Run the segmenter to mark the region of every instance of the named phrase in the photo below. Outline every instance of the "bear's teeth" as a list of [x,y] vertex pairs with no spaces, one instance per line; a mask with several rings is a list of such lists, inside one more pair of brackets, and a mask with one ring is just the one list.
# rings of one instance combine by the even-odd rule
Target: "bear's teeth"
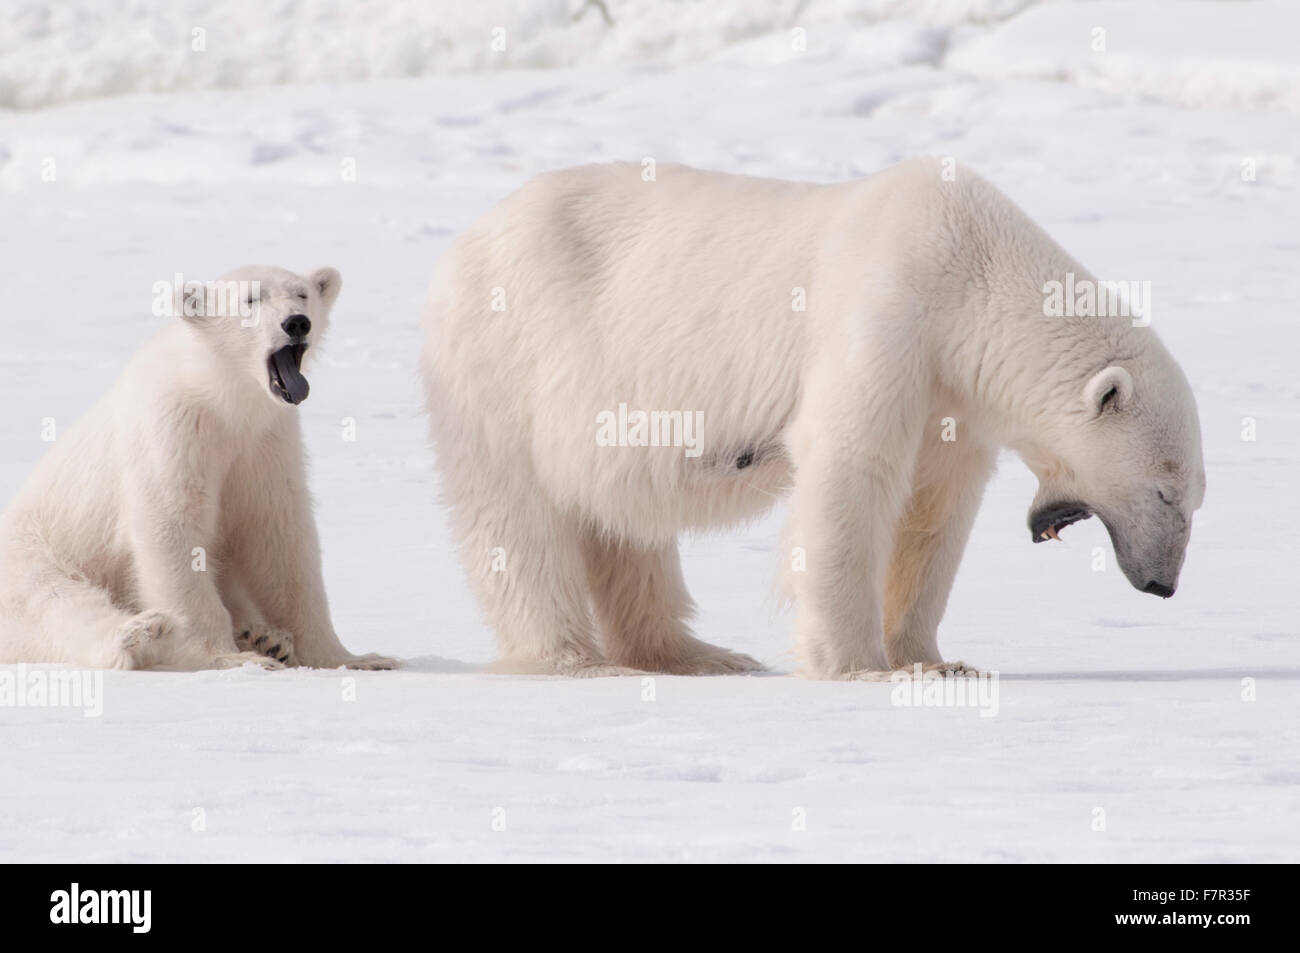
[[1041,535],[1042,538],[1051,538],[1059,541],[1060,539],[1055,526],[1049,526]]

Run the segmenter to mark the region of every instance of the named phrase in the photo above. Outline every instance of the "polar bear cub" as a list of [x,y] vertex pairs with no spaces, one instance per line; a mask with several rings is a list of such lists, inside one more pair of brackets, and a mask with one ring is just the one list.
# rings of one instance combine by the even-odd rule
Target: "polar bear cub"
[[343,647],[332,626],[322,579],[321,556],[306,481],[300,422],[294,407],[309,396],[303,363],[313,357],[340,289],[338,271],[324,267],[304,276],[269,266],[241,268],[208,285],[188,284],[175,295],[176,316],[135,355],[114,385],[47,453],[0,519],[0,662],[40,662],[127,669],[158,667],[192,670],[240,665],[387,668],[396,663],[379,655],[355,656]]
[[1015,450],[1040,480],[1028,523],[1035,541],[1096,513],[1109,529],[1119,564],[1135,589],[1172,596],[1205,483],[1196,405],[1186,378],[1151,328],[1122,315],[1050,317],[1043,301],[1048,285],[1091,276],[995,188],[962,167],[953,175],[942,160],[912,160],[861,181],[815,185],[720,174],[661,164],[650,181],[639,165],[593,166],[540,175],[488,213],[456,242],[436,268],[426,308],[424,372],[443,486],[464,565],[511,667],[576,675],[651,670],[690,674],[745,671],[757,663],[694,638],[677,549],[678,533],[737,524],[764,511],[790,492],[789,544],[782,558],[797,608],[796,637],[802,673],[821,678],[879,678],[895,667],[962,668],[939,654],[937,629],[998,449]]

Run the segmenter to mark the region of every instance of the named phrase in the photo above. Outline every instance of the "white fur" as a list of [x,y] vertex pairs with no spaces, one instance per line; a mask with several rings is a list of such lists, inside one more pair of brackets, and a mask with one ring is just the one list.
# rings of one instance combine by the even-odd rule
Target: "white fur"
[[[443,486],[466,569],[511,668],[581,675],[623,671],[720,672],[752,669],[757,663],[693,639],[675,543],[681,530],[718,528],[755,516],[791,489],[790,584],[797,602],[797,642],[803,673],[816,677],[866,677],[915,662],[941,667],[936,631],[998,447],[1013,447],[1041,479],[1035,510],[1076,498],[1105,518],[1129,579],[1174,583],[1204,483],[1195,405],[1183,374],[1152,332],[1124,318],[1046,318],[1044,282],[1089,274],[995,189],[963,168],[948,182],[938,160],[911,160],[860,182],[822,187],[659,166],[655,181],[643,181],[640,166],[617,164],[542,174],[490,212],[453,245],[436,270],[427,306],[424,369]],[[597,415],[620,405],[647,410],[703,412],[703,453],[691,458],[678,447],[610,447],[597,444]],[[1110,365],[1119,394],[1101,408],[1088,384]],[[945,417],[955,420],[957,440],[943,441]],[[792,309],[797,288],[806,293],[806,311]]]
[[249,267],[222,280],[260,282],[262,297],[248,318],[224,313],[172,318],[134,357],[110,391],[57,440],[0,518],[0,662],[47,662],[111,668],[214,668],[241,664],[388,667],[392,660],[351,655],[339,642],[331,623],[322,580],[319,547],[305,475],[299,414],[270,389],[267,356],[290,341],[280,323],[291,314],[304,314],[311,320],[310,346],[322,335],[342,279],[329,267],[302,277],[279,268]]

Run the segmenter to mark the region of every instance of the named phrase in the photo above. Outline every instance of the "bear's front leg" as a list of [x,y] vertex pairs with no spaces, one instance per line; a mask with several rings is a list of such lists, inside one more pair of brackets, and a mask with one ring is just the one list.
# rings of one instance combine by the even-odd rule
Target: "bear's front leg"
[[823,392],[809,396],[791,433],[790,447],[797,471],[791,505],[789,581],[796,603],[796,649],[802,675],[825,679],[887,679],[890,667],[884,640],[884,590],[895,528],[907,497],[922,419],[910,408],[905,377],[894,381],[876,376],[882,394],[846,394],[834,384],[845,377],[833,368],[822,368]]
[[870,526],[866,519],[846,519],[820,503],[798,500],[800,493],[797,488],[792,508],[795,512],[791,537],[791,584],[796,604],[795,637],[801,675],[819,679],[870,678],[886,675],[890,669],[884,643],[883,610],[883,579],[888,539],[882,528]]
[[925,431],[914,474],[912,493],[895,535],[893,553],[887,577],[885,603],[885,647],[892,667],[911,671],[918,662],[927,671],[959,673],[973,671],[960,662],[945,662],[938,646],[938,629],[986,485],[994,469],[996,454],[994,448],[958,431],[958,439],[944,441],[942,423],[937,417]]

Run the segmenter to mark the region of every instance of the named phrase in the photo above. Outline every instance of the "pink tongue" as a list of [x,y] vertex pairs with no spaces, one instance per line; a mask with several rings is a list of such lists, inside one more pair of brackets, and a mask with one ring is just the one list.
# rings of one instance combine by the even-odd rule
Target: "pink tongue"
[[302,353],[302,345],[288,345],[273,353],[273,361],[280,380],[284,387],[288,401],[292,404],[300,404],[309,394],[309,383],[299,370]]

